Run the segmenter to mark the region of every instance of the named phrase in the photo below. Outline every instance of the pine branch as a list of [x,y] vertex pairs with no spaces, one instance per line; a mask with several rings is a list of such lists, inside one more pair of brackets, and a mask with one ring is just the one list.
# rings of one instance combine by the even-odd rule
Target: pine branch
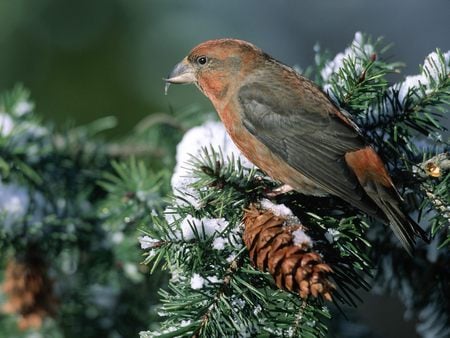
[[366,132],[370,132],[376,129],[383,129],[392,135],[396,129],[408,127],[426,135],[433,131],[442,129],[441,125],[436,118],[439,118],[445,111],[450,99],[450,80],[448,66],[442,53],[438,49],[435,53],[431,53],[426,59],[420,75],[416,76],[407,77],[405,82],[393,86],[387,89],[376,105],[368,111],[368,116],[367,123],[364,123],[364,128]]
[[424,161],[416,166],[422,170],[417,171],[420,176],[425,177],[429,176],[437,178],[442,177],[444,172],[450,171],[450,153],[440,153],[425,161]]
[[[38,253],[48,264],[49,275],[54,279],[59,299],[57,313],[53,319],[49,318],[50,312],[45,302],[52,298],[47,293],[50,283],[46,281],[45,273],[38,272],[26,273],[21,278],[29,290],[25,292],[11,293],[14,303],[26,305],[13,307],[20,316],[26,313],[27,321],[22,321],[23,325],[44,324],[38,329],[42,336],[81,336],[90,337],[107,336],[119,331],[128,336],[135,334],[139,327],[143,328],[152,317],[150,307],[155,297],[152,293],[158,282],[157,274],[153,280],[145,279],[138,269],[139,254],[136,244],[136,228],[127,226],[127,220],[139,220],[134,213],[160,203],[158,194],[150,196],[140,188],[148,179],[137,170],[121,175],[128,180],[122,185],[116,180],[117,186],[128,192],[132,183],[134,198],[132,202],[125,200],[124,196],[113,196],[120,189],[111,189],[107,198],[107,190],[98,184],[105,171],[112,172],[111,156],[106,149],[106,144],[97,134],[114,126],[115,120],[111,118],[101,119],[89,125],[67,129],[65,133],[59,133],[50,125],[42,122],[35,112],[27,91],[20,87],[1,95],[0,102],[0,247],[3,254],[0,260],[2,266],[9,260],[16,259],[26,252],[33,256]],[[7,326],[8,318],[4,314],[0,318],[0,335],[16,336],[14,328]],[[153,187],[159,188],[155,182],[150,180]],[[34,271],[31,266],[27,270]]]
[[[290,278],[289,272],[298,274],[298,261],[293,267],[280,263],[277,267],[285,267],[287,274],[269,268],[267,263],[274,259],[269,248],[278,238],[283,238],[284,247],[301,256],[301,250],[293,245],[293,232],[302,229],[304,238],[310,238],[313,248],[333,271],[330,275],[337,288],[333,292],[333,300],[338,307],[342,304],[356,306],[360,299],[354,290],[361,288],[368,290],[374,277],[372,261],[387,258],[386,252],[400,252],[391,240],[390,233],[378,231],[382,226],[371,220],[363,221],[356,210],[335,198],[314,198],[292,193],[277,198],[277,203],[266,201],[264,193],[277,185],[241,159],[235,159],[224,130],[211,123],[199,127],[189,131],[180,143],[175,172],[172,178],[174,197],[163,215],[154,217],[152,226],[143,228],[148,244],[146,262],[155,266],[160,263],[172,273],[173,282],[169,284],[169,291],[161,293],[164,301],[162,331],[141,332],[142,337],[165,336],[224,336],[236,334],[243,325],[253,334],[285,335],[304,337],[326,335],[326,325],[322,320],[330,316],[322,298],[307,297],[306,278]],[[443,212],[448,206],[448,190],[447,159],[434,166],[439,146],[426,155],[416,143],[416,132],[427,134],[442,130],[440,122],[435,117],[443,112],[448,100],[448,69],[445,64],[447,56],[439,52],[430,55],[425,62],[422,76],[428,81],[416,86],[407,81],[390,87],[385,75],[398,71],[400,63],[383,61],[382,56],[386,48],[357,33],[351,46],[328,63],[317,48],[316,75],[333,98],[357,119],[364,133],[385,158],[394,177],[402,179],[400,186],[420,204],[416,209],[422,214],[429,212],[433,206],[439,213],[432,214],[433,233],[444,234]],[[278,219],[267,218],[271,230],[258,230],[256,226],[246,241],[246,247],[242,247],[242,213],[252,202],[271,213]],[[417,265],[410,265],[403,254],[398,264],[405,264],[405,278],[413,278],[424,262],[424,252],[417,250]],[[242,263],[229,280],[224,277],[231,261],[239,259]],[[412,170],[419,161],[428,174],[424,176]],[[302,226],[280,225],[295,216]],[[370,232],[379,232],[370,243],[365,239],[370,223]],[[439,264],[432,267],[437,275],[444,273]],[[389,280],[397,284],[401,278],[391,273]],[[237,295],[242,295],[239,306],[231,304]],[[258,317],[249,310],[259,306]],[[276,290],[275,284],[292,292]],[[188,166],[184,153],[191,153]],[[217,137],[202,139],[203,135],[217,135]],[[201,310],[193,312],[185,308],[192,307]],[[222,154],[218,149],[228,149]]]
[[388,83],[386,79],[386,75],[392,73],[397,73],[402,65],[401,63],[388,63],[382,60],[382,56],[391,46],[382,46],[382,39],[372,42],[371,37],[362,34],[358,32],[350,46],[343,53],[339,53],[333,60],[321,64],[319,70],[324,82],[322,84],[324,88],[337,102],[340,107],[347,110],[356,117],[360,117],[370,106],[374,102],[379,99],[381,93],[387,89]]
[[[145,262],[154,265],[166,261],[163,266],[185,277],[177,278],[177,286],[170,284],[170,293],[162,292],[164,302],[163,313],[169,317],[163,324],[162,331],[142,333],[142,337],[173,335],[200,336],[233,335],[240,326],[232,323],[243,323],[254,332],[259,332],[270,323],[281,323],[280,311],[284,312],[288,303],[293,311],[285,316],[283,328],[276,333],[297,334],[301,337],[323,336],[327,326],[318,323],[329,315],[321,302],[308,299],[301,317],[296,316],[303,303],[297,295],[285,292],[279,294],[277,301],[272,297],[274,282],[264,273],[253,268],[248,259],[246,250],[242,250],[242,244],[236,245],[236,241],[241,241],[242,231],[239,226],[242,219],[242,210],[252,202],[261,199],[264,193],[273,183],[262,178],[255,169],[247,169],[231,157],[225,160],[219,152],[204,148],[198,157],[190,160],[193,179],[184,191],[178,191],[166,221],[155,217],[153,227],[144,229],[150,249]],[[326,227],[324,223],[335,225],[335,220],[309,216],[307,227],[315,230],[310,234],[323,239],[317,244],[326,260],[330,259],[337,273],[334,279],[342,290],[336,293],[337,301],[354,304],[354,288],[367,285],[361,278],[360,271],[368,272],[370,265],[358,250],[360,237],[363,233],[364,226],[360,232],[348,223],[343,222],[338,228],[342,235],[331,247],[329,241],[325,239]],[[243,296],[241,309],[238,313],[230,303],[229,297],[237,292]],[[192,285],[198,278],[197,271],[201,272],[202,283],[207,285],[198,290]],[[256,317],[251,311],[257,303],[261,305],[261,313]],[[186,191],[197,200],[192,203],[181,195]],[[199,310],[193,313],[185,310],[189,299],[190,305]],[[220,283],[208,283],[211,273]],[[241,262],[231,269],[228,260]],[[188,326],[180,326],[181,320],[190,322]],[[347,229],[353,233],[347,238]],[[217,217],[224,217],[224,221],[220,221]],[[221,222],[228,225],[224,229]],[[306,323],[317,323],[312,326]]]
[[421,210],[434,209],[435,213],[430,219],[431,227],[431,233],[433,236],[439,233],[446,237],[440,247],[450,244],[450,214],[448,207],[450,200],[450,193],[448,188],[450,176],[450,164],[449,155],[446,151],[445,153],[440,153],[429,158],[414,166],[412,169],[418,183],[418,187],[425,196],[422,203]]
[[202,336],[204,331],[205,327],[211,319],[214,309],[216,309],[219,304],[221,298],[229,287],[234,274],[236,273],[242,263],[242,259],[238,260],[240,261],[232,260],[224,276],[222,285],[221,286],[207,308],[207,312],[203,316],[200,325],[194,332],[192,335],[193,338]]

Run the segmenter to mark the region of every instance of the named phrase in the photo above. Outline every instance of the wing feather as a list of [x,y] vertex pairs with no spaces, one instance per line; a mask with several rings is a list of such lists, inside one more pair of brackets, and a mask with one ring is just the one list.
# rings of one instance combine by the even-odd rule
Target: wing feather
[[[295,88],[286,88],[282,81],[270,78],[271,87],[264,85],[264,79],[242,86],[238,94],[242,112],[242,121],[247,130],[292,167],[320,186],[326,191],[339,197],[370,214],[375,215],[378,209],[365,193],[354,174],[346,164],[344,156],[346,152],[358,150],[366,146],[363,139],[354,128],[344,122],[332,112],[337,109],[323,93],[323,101],[316,105],[306,103],[314,103],[318,99],[307,95],[314,95],[314,91],[295,92]],[[319,107],[323,108],[324,101],[327,111],[318,111]]]

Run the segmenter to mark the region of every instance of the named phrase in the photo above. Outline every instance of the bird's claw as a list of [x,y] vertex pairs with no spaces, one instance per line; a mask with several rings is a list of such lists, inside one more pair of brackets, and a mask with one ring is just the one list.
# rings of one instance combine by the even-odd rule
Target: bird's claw
[[265,193],[266,196],[270,198],[274,198],[278,196],[289,192],[295,189],[290,186],[291,185],[283,184],[285,185],[280,186]]

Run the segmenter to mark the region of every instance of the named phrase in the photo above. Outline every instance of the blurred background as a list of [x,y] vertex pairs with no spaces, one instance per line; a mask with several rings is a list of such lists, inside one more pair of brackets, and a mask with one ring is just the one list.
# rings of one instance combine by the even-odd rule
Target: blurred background
[[358,30],[395,43],[388,56],[406,63],[404,74],[416,74],[426,55],[438,47],[445,51],[450,48],[448,16],[450,5],[449,0],[367,1],[356,0],[290,1],[253,0],[244,2],[235,0],[223,1],[194,0],[188,1],[146,0],[86,0],[72,1],[50,0],[0,0],[0,92],[20,82],[30,89],[39,111],[46,118],[60,122],[70,119],[78,123],[86,123],[101,116],[114,115],[119,119],[118,133],[123,134],[146,115],[159,111],[167,111],[171,106],[175,109],[194,103],[209,110],[211,106],[193,86],[171,89],[171,96],[164,96],[162,79],[191,48],[204,40],[222,37],[233,37],[251,41],[278,59],[290,65],[298,65],[303,68],[313,63],[313,45],[318,42],[333,53],[343,50]]
[[[290,1],[248,0],[211,1],[205,0],[178,1],[158,0],[105,0],[89,1],[33,0],[0,0],[0,93],[20,82],[31,91],[33,101],[37,102],[37,111],[47,120],[62,124],[69,120],[81,125],[103,116],[115,115],[119,121],[119,125],[110,136],[122,136],[140,120],[152,113],[181,109],[194,104],[205,110],[213,108],[194,86],[170,88],[170,96],[164,96],[164,84],[162,80],[177,62],[186,55],[191,48],[204,40],[222,37],[234,37],[250,41],[285,63],[303,68],[313,63],[313,46],[317,43],[334,54],[343,50],[351,41],[356,31],[362,31],[375,37],[383,36],[386,42],[395,44],[388,53],[388,57],[405,62],[406,66],[401,76],[418,73],[418,67],[427,55],[437,47],[444,51],[450,50],[450,28],[448,18],[450,11],[450,0],[367,1],[355,0]],[[367,300],[351,320],[361,320],[370,326],[374,337],[415,337],[414,325],[403,321],[401,305],[394,299],[381,299],[375,296],[367,296]],[[391,80],[399,81],[400,76]]]

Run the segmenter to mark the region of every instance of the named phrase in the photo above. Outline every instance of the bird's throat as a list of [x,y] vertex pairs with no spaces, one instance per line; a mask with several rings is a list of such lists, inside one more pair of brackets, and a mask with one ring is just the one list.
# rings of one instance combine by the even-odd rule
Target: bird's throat
[[209,75],[207,76],[203,76],[198,79],[198,85],[201,90],[212,102],[215,107],[219,104],[223,102],[228,102],[227,97],[229,90],[230,86],[228,81],[225,81],[226,73],[216,72],[215,71],[214,76]]

